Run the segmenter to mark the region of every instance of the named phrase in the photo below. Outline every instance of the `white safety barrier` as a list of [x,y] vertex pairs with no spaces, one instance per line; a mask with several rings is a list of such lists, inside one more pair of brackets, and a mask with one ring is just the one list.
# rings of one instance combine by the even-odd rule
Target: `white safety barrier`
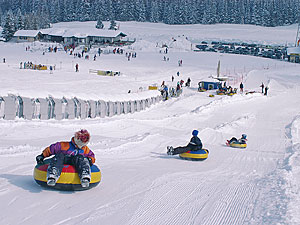
[[5,118],[5,102],[4,98],[0,97],[0,119],[1,119]]
[[32,98],[22,97],[18,95],[10,95],[6,96],[0,96],[0,119],[12,120],[19,118],[31,120],[32,119],[44,120],[53,119],[59,120],[70,119],[83,119],[100,117],[101,118],[124,114],[139,112],[146,109],[152,105],[157,103],[162,100],[161,95],[141,100],[126,101],[122,102],[118,101],[114,102],[100,100],[96,101],[92,100],[84,100],[76,98],[68,99],[64,97],[61,99],[57,99],[50,96],[46,98]]

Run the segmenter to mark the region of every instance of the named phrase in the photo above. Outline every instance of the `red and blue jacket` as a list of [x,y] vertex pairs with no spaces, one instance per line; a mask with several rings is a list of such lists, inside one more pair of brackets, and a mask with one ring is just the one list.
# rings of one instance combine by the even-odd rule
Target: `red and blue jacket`
[[83,155],[83,156],[91,158],[93,164],[94,162],[95,164],[95,157],[93,152],[86,146],[82,147],[81,149],[75,144],[74,139],[73,137],[70,142],[58,142],[47,147],[42,153],[45,158],[56,154],[62,153],[66,155],[74,156],[79,155]]

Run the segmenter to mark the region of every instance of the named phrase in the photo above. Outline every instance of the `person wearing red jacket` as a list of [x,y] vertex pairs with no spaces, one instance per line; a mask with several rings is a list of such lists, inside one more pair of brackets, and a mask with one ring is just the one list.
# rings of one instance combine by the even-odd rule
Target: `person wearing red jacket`
[[86,130],[82,129],[82,130],[76,132],[74,136],[69,142],[59,142],[52,144],[48,147],[44,149],[42,153],[36,157],[37,164],[42,164],[44,159],[53,155],[54,155],[47,170],[47,185],[50,186],[55,186],[55,185],[61,174],[64,164],[74,165],[80,179],[82,187],[88,187],[91,179],[91,170],[90,166],[95,162],[95,158],[94,153],[87,146],[90,139],[90,133]]

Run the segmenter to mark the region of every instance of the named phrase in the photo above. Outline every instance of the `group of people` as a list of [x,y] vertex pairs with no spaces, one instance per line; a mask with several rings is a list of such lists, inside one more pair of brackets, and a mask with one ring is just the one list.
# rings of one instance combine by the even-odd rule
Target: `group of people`
[[126,56],[128,61],[130,61],[131,58],[136,58],[137,57],[137,53],[135,52],[126,52],[125,55]]
[[169,57],[164,56],[163,59],[163,61],[169,61]]
[[[233,88],[230,86],[227,87],[226,84],[226,82],[224,82],[223,87],[221,83],[219,84],[218,88],[218,92],[221,92],[225,94],[236,93],[237,93],[237,88]],[[266,87],[262,81],[262,84],[260,85],[261,89],[261,93],[267,96],[269,88],[267,85]],[[240,86],[240,92],[243,93],[244,89],[244,85],[241,81]],[[200,81],[199,84],[200,86]]]
[[[226,82],[224,82],[223,87],[221,83],[219,84],[217,93],[230,94],[236,94],[237,92],[237,88],[233,88],[230,86],[227,87]],[[199,81],[199,88],[201,84]]]
[[[84,129],[81,129],[74,134],[70,141],[66,141],[58,142],[52,144],[44,149],[41,154],[37,155],[36,158],[37,164],[43,164],[46,157],[47,158],[53,156],[50,161],[49,165],[47,169],[47,185],[51,187],[55,186],[58,180],[61,175],[64,164],[73,165],[77,172],[81,182],[81,186],[85,188],[89,187],[91,179],[91,167],[95,162],[95,155],[91,149],[87,145],[90,140],[90,135],[88,131]],[[198,136],[198,130],[192,130],[192,137],[189,142],[186,146],[181,146],[174,148],[171,146],[167,146],[167,155],[175,155],[183,153],[190,151],[196,151],[201,150],[203,146],[202,142]],[[246,143],[247,137],[244,133],[240,139],[234,137],[227,141],[230,143],[234,142],[237,143]]]
[[56,53],[58,51],[58,47],[56,45],[54,48],[49,46],[48,48],[48,52],[52,52]]
[[28,69],[39,70],[46,69],[48,68],[44,65],[40,64],[32,64],[34,63],[27,61],[29,62],[20,62],[20,69],[25,68],[23,69]]
[[183,64],[183,60],[181,59],[182,60],[178,60],[178,65],[180,68]]
[[267,95],[269,88],[269,87],[264,85],[263,81],[262,84],[260,86],[262,89],[262,94],[263,94],[267,96]]
[[[184,80],[181,79],[181,80],[177,82],[176,87],[171,87],[169,88],[165,83],[165,81],[162,82],[160,90],[164,100],[167,100],[169,96],[174,97],[178,97],[182,92],[182,88],[184,84]],[[191,80],[189,76],[185,84],[186,87],[190,87],[191,84]],[[172,83],[174,80],[174,76],[171,77]]]
[[123,54],[124,50],[120,48],[114,48],[113,50],[113,54],[117,54],[115,53],[119,54]]

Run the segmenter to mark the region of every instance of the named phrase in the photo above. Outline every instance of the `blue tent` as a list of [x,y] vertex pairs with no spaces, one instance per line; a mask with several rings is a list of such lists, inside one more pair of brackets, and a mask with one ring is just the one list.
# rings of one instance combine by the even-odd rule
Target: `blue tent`
[[219,82],[213,82],[205,81],[201,81],[197,84],[199,84],[199,88],[207,90],[211,90],[218,89],[221,85],[221,83]]

